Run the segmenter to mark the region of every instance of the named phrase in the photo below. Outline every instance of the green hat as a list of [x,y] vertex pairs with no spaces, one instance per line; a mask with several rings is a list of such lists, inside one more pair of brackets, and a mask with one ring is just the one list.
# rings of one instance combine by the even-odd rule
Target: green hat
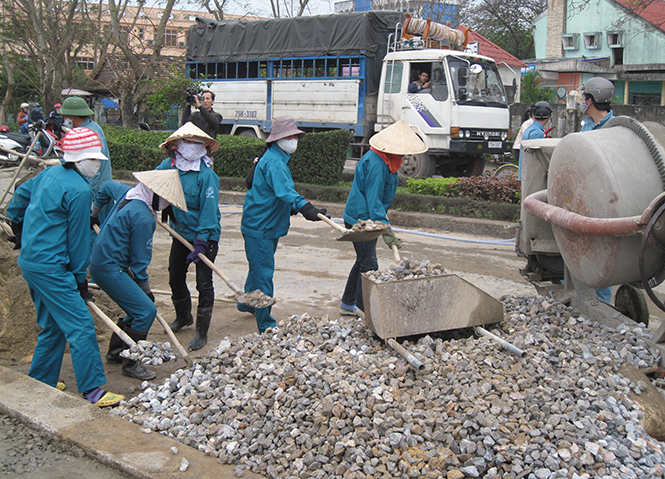
[[74,96],[66,99],[64,101],[61,108],[61,114],[64,116],[71,116],[88,117],[94,114],[94,113],[88,106],[86,102],[83,98]]

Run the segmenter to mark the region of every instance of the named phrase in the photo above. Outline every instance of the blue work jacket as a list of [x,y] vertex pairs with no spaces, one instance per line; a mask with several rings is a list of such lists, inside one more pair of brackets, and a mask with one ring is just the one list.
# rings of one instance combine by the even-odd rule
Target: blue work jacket
[[398,184],[398,174],[390,172],[388,165],[378,154],[371,150],[361,158],[356,167],[352,187],[347,200],[343,217],[346,222],[352,225],[361,220],[371,220],[388,224],[387,211],[393,201]]
[[101,164],[100,168],[94,177],[88,180],[92,189],[93,195],[97,193],[104,183],[112,180],[112,173],[109,150],[102,127],[95,122],[88,118],[80,126],[94,131],[98,134],[102,143],[102,153],[110,160],[100,160]]
[[582,132],[595,130],[597,129],[601,129],[607,121],[614,117],[613,112],[610,110],[601,120],[596,126],[592,118],[587,118],[583,123],[583,125],[580,131]]
[[[221,214],[219,208],[219,179],[212,169],[205,165],[204,161],[200,161],[200,171],[184,171],[178,170],[188,210],[186,213],[174,206],[173,211],[179,226],[171,225],[175,230],[191,243],[197,238],[206,241],[219,241],[221,230]],[[171,167],[171,159],[167,158],[155,169],[159,170],[176,169],[175,165]]]
[[85,280],[90,251],[90,210],[92,202],[92,194],[90,186],[84,177],[75,169],[66,169],[62,164],[48,168],[19,187],[8,206],[7,214],[14,222],[23,222],[22,245],[18,260],[19,267],[32,271],[52,271],[59,272],[63,270],[72,272],[79,283]]
[[245,195],[241,225],[242,234],[259,238],[277,238],[285,236],[289,231],[291,210],[298,211],[306,204],[305,199],[296,191],[288,164],[291,158],[289,154],[283,151],[277,144],[273,144],[260,159],[255,169],[252,186]]
[[134,275],[135,282],[140,284],[148,281],[147,269],[152,257],[153,235],[156,227],[156,223],[152,212],[146,203],[138,199],[132,199],[125,203],[122,199],[108,217],[93,246],[90,258],[90,264],[100,267],[116,267],[125,272],[130,268]]

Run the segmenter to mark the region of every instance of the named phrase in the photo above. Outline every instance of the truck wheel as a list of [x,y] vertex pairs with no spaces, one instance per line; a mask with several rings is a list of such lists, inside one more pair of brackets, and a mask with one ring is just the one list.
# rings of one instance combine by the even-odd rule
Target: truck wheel
[[474,176],[479,176],[483,174],[485,166],[485,162],[484,157],[480,156],[481,157],[473,157],[470,162],[466,166],[464,177],[465,176],[469,177]]
[[401,176],[409,178],[426,178],[431,176],[434,174],[436,166],[436,161],[435,157],[430,157],[430,155],[426,153],[415,155],[406,155],[403,157],[403,161],[398,173]]
[[622,284],[617,290],[615,297],[615,306],[618,311],[638,323],[644,323],[647,327],[649,324],[649,316],[648,305],[645,296],[640,290],[629,284]]
[[250,129],[244,129],[246,130],[242,130],[237,136],[255,138],[257,138],[256,132],[254,130]]

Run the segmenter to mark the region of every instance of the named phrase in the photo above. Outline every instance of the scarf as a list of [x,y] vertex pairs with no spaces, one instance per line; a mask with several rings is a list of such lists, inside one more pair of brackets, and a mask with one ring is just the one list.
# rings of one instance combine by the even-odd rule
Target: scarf
[[[142,201],[154,212],[152,208],[153,192],[141,183],[138,184],[127,192],[125,198],[127,200],[131,200],[136,199]],[[168,201],[160,197],[159,200],[159,210],[163,210],[165,208],[169,205]]]
[[214,161],[206,155],[206,148],[202,143],[198,144],[188,144],[179,139],[177,143],[177,149],[175,152],[175,158],[171,160],[171,167],[176,166],[176,168],[182,171],[199,171],[201,159],[205,162],[206,166],[211,167]]
[[401,165],[403,160],[403,156],[399,155],[382,152],[378,150],[371,146],[370,149],[380,156],[389,168],[391,173],[396,173],[399,169]]

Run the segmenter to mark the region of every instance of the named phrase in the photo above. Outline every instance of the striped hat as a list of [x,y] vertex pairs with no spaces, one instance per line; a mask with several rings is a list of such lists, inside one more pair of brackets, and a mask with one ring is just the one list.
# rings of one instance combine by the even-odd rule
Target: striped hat
[[73,128],[63,139],[62,142],[63,157],[65,162],[77,162],[86,159],[92,159],[109,160],[102,152],[102,143],[97,133],[90,129],[83,127]]

